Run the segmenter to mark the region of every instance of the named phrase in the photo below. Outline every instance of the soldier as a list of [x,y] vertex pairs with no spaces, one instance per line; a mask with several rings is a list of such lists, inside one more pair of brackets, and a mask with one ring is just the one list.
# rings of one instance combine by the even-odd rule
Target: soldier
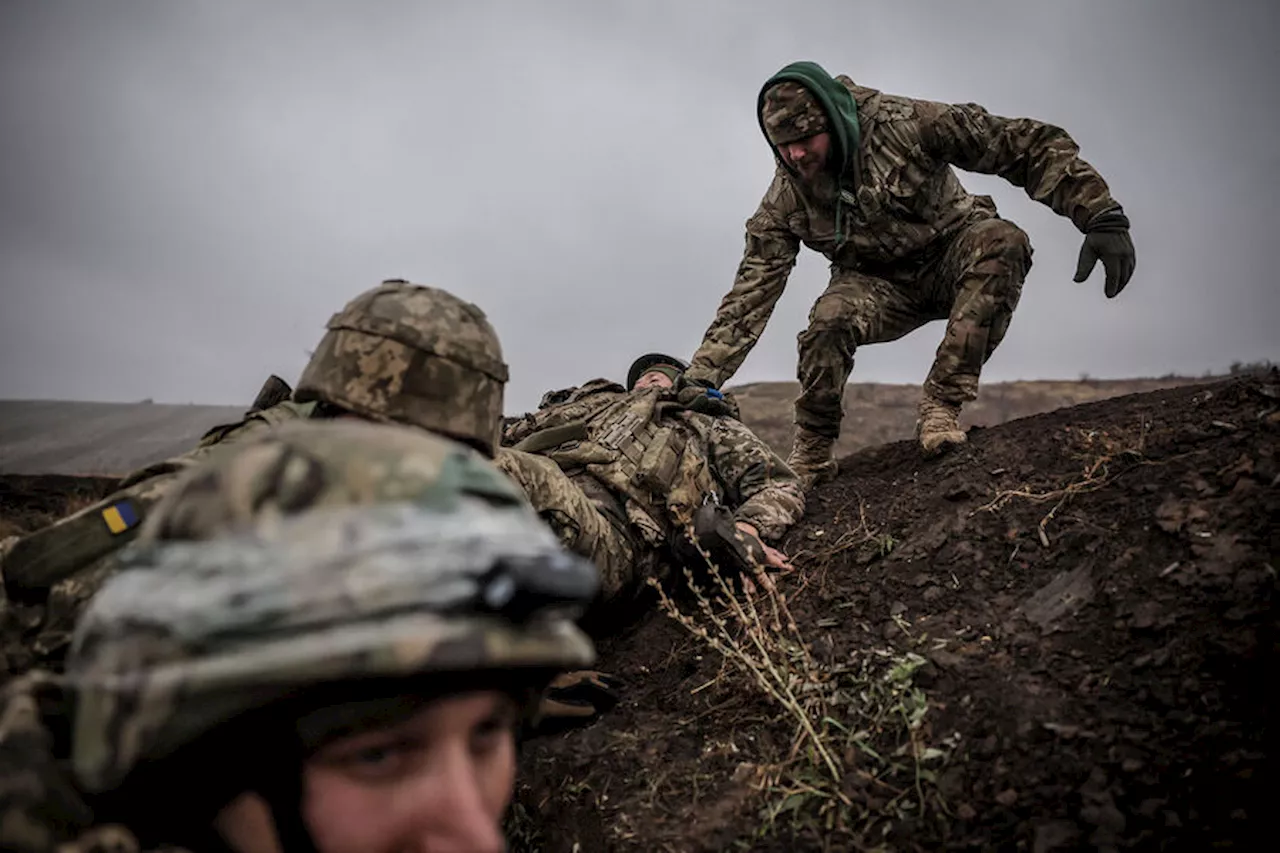
[[572,551],[592,560],[601,571],[602,599],[606,614],[634,597],[648,577],[663,578],[672,566],[691,557],[686,536],[691,527],[699,541],[724,547],[719,555],[739,568],[755,565],[789,569],[787,555],[764,543],[777,541],[803,515],[804,497],[794,474],[773,451],[735,418],[700,413],[682,397],[684,361],[654,352],[637,359],[630,369],[626,387],[604,378],[545,395],[538,410],[508,425],[495,463],[522,487],[533,505]]
[[918,438],[926,455],[966,441],[958,420],[962,404],[976,397],[981,368],[1004,337],[1033,254],[1026,233],[998,215],[990,197],[970,195],[960,184],[952,168],[1000,175],[1075,224],[1085,235],[1074,280],[1084,281],[1100,258],[1106,267],[1105,294],[1114,298],[1127,284],[1136,266],[1128,219],[1097,171],[1078,156],[1078,146],[1064,130],[1036,120],[997,117],[976,104],[950,105],[890,95],[858,85],[845,75],[834,79],[814,62],[798,62],[784,68],[763,85],[757,101],[758,121],[777,158],[776,173],[757,211],[746,223],[746,248],[735,279],[693,358],[687,379],[716,388],[734,374],[762,334],[803,243],[831,260],[831,283],[811,309],[808,329],[798,336],[798,378],[802,389],[795,403],[796,438],[788,461],[809,486],[836,474],[832,450],[843,418],[843,394],[858,345],[892,341],[931,320],[947,319],[947,328],[919,403]]
[[0,719],[0,847],[15,851],[171,849],[257,851],[503,850],[499,821],[512,795],[516,731],[555,672],[592,663],[594,651],[573,620],[597,589],[595,567],[564,550],[506,477],[455,443],[405,427],[356,423],[298,423],[243,444],[185,475],[158,506],[78,624],[63,678],[33,671],[11,686]]
[[212,428],[191,452],[130,474],[113,495],[9,546],[0,566],[0,577],[13,600],[35,602],[34,629],[24,623],[4,630],[8,670],[19,671],[32,664],[32,654],[45,665],[57,665],[79,610],[111,569],[106,557],[133,539],[149,511],[184,471],[204,460],[209,454],[290,421],[349,417],[416,426],[464,443],[491,458],[499,437],[507,369],[495,331],[479,308],[440,289],[392,279],[357,296],[331,319],[291,398],[251,412],[241,422]]

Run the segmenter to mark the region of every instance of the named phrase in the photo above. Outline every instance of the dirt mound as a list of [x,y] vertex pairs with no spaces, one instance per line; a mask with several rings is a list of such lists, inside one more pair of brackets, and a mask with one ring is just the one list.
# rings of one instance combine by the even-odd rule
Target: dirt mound
[[[961,419],[965,426],[990,426],[1060,408],[1130,394],[1203,383],[1210,379],[1168,376],[1160,378],[1109,380],[1038,380],[984,383],[976,400],[966,406]],[[846,412],[836,449],[839,455],[913,436],[921,386],[872,383],[849,383],[845,396]],[[769,382],[730,387],[739,402],[744,422],[784,457],[790,450],[794,428],[794,400],[800,389],[796,382]]]
[[589,728],[528,743],[513,825],[516,849],[572,850],[1125,849],[1250,848],[1267,821],[1272,680],[1277,669],[1275,598],[1280,506],[1280,380],[1273,374],[1105,400],[971,432],[968,446],[930,462],[904,441],[842,459],[842,476],[812,495],[809,515],[786,542],[800,570],[780,581],[797,629],[773,618],[767,599],[736,596],[704,607],[689,596],[675,603],[687,625],[658,610],[602,647],[602,666],[628,684],[621,706]]

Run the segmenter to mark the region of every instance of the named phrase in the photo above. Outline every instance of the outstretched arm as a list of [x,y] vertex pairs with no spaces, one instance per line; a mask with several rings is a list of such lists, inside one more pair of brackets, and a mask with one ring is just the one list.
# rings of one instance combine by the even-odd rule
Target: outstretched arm
[[781,190],[778,185],[781,178],[776,178],[757,211],[747,222],[745,250],[732,287],[722,301],[686,373],[689,379],[718,388],[734,375],[760,337],[783,291],[799,250],[799,240],[785,225],[776,204]]
[[1025,190],[1028,196],[1071,220],[1083,233],[1093,217],[1118,207],[1106,182],[1096,169],[1079,157],[1079,146],[1063,128],[1030,118],[1007,118],[995,115],[976,104],[946,104],[922,101],[916,103],[921,115],[921,143],[932,156],[968,171],[997,175]]
[[1079,146],[1064,129],[1035,119],[997,117],[976,104],[952,105],[918,101],[921,118],[921,143],[932,156],[969,171],[999,175],[1060,215],[1069,218],[1085,236],[1074,280],[1085,281],[1098,259],[1106,268],[1105,294],[1113,298],[1126,286],[1136,267],[1136,254],[1129,233],[1129,221],[1099,172],[1079,156]]

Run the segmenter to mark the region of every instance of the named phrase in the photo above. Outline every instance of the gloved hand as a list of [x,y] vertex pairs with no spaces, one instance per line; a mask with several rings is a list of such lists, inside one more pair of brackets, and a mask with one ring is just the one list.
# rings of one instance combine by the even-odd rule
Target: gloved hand
[[691,411],[715,417],[724,416],[739,418],[737,406],[720,391],[706,384],[686,378],[682,373],[674,387],[676,401]]
[[556,732],[590,723],[614,707],[620,699],[621,682],[613,676],[593,670],[581,670],[561,674],[555,678],[544,692],[539,707],[538,719],[532,734],[537,735]]
[[1080,250],[1074,282],[1083,282],[1088,278],[1099,259],[1103,262],[1106,275],[1105,284],[1105,293],[1108,298],[1115,298],[1128,283],[1136,268],[1136,253],[1129,231],[1130,223],[1122,209],[1118,207],[1097,215],[1087,224],[1084,242]]

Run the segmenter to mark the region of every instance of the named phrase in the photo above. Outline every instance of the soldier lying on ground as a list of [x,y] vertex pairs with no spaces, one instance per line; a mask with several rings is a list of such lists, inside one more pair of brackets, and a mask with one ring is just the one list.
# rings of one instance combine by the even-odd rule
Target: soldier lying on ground
[[834,79],[813,62],[791,64],[765,82],[757,102],[758,121],[778,161],[775,175],[756,213],[746,222],[746,246],[732,289],[724,298],[686,374],[689,380],[717,388],[733,376],[765,329],[803,243],[831,260],[831,283],[811,309],[808,329],[798,337],[798,378],[802,389],[795,405],[796,438],[788,461],[807,486],[835,475],[832,451],[843,418],[843,396],[857,346],[895,340],[928,322],[945,318],[948,327],[924,387],[917,434],[928,455],[966,441],[958,420],[962,404],[976,397],[981,369],[1006,334],[1032,259],[1027,234],[999,216],[990,197],[968,194],[951,167],[999,175],[1070,220],[1085,235],[1074,280],[1084,282],[1100,258],[1106,268],[1105,294],[1114,298],[1128,283],[1136,264],[1128,219],[1098,172],[1078,156],[1078,145],[1063,129],[1031,119],[995,117],[976,104],[950,105],[896,96],[860,86],[844,75]]
[[794,473],[764,442],[734,417],[701,413],[714,410],[701,387],[692,399],[681,376],[686,364],[670,355],[652,354],[640,357],[630,369],[626,387],[604,378],[545,395],[538,410],[508,424],[495,463],[523,488],[531,503],[571,550],[592,560],[600,570],[602,601],[592,609],[596,615],[632,600],[649,578],[663,579],[680,562],[694,558],[686,532],[695,527],[697,536],[716,545],[717,557],[735,562],[734,569],[762,562],[776,569],[790,568],[786,555],[765,543],[777,541],[804,513],[804,496]]
[[499,821],[512,795],[517,729],[553,673],[593,662],[591,643],[572,622],[597,589],[595,567],[564,550],[507,479],[455,443],[404,427],[342,422],[292,424],[229,451],[185,474],[155,511],[77,625],[64,677],[33,671],[10,685],[0,719],[0,849],[29,853],[186,848],[193,851],[371,853],[417,850],[502,851]]
[[12,544],[0,560],[0,578],[13,601],[34,602],[33,613],[7,614],[0,595],[0,669],[18,672],[35,663],[57,667],[77,614],[111,568],[107,557],[132,540],[150,510],[184,471],[215,452],[287,422],[347,417],[411,425],[461,442],[491,457],[499,437],[507,370],[496,333],[480,308],[440,289],[390,279],[356,297],[331,319],[291,398],[247,414],[241,422],[212,428],[193,451],[130,474],[110,497]]

